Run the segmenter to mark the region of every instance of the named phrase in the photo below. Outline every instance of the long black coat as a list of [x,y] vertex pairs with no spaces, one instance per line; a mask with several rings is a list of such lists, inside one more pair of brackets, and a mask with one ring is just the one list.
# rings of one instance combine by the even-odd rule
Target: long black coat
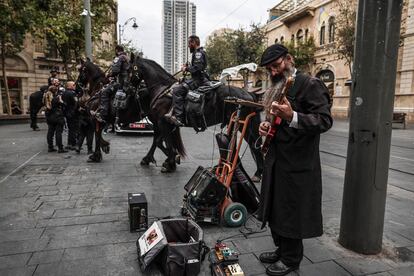
[[298,115],[298,128],[289,127],[288,123],[284,121],[280,124],[266,156],[261,191],[261,201],[258,215],[264,226],[268,222],[272,230],[284,237],[299,239],[315,237],[323,234],[322,225],[321,202],[322,190],[320,157],[319,150],[320,134],[330,129],[333,123],[330,111],[330,100],[327,88],[321,80],[298,73],[294,84],[287,97],[293,109]]

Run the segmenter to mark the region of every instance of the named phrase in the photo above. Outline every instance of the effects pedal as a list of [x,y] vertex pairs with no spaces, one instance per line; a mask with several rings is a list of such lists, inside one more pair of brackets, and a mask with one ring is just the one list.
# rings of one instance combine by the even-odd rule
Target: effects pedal
[[244,273],[240,266],[238,262],[238,253],[232,249],[228,247],[225,243],[218,242],[215,246],[211,253],[210,257],[211,265],[211,271],[213,276],[244,276]]

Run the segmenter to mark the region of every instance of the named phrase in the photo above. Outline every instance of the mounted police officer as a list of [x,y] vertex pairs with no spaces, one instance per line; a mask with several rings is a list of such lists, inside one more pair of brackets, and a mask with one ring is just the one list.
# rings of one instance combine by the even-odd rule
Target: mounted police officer
[[165,118],[171,123],[177,126],[184,126],[183,122],[185,121],[184,114],[184,107],[185,99],[186,95],[189,90],[194,90],[203,85],[208,85],[209,81],[209,77],[206,71],[207,65],[207,58],[205,50],[200,46],[200,40],[198,36],[193,35],[188,38],[188,46],[192,54],[191,63],[190,65],[187,64],[183,65],[182,70],[184,72],[190,72],[191,76],[191,79],[185,80],[178,86],[173,90],[173,107],[171,111],[165,115]]
[[101,95],[99,112],[95,115],[98,121],[107,121],[109,113],[109,108],[111,96],[118,90],[124,90],[128,85],[129,61],[127,55],[124,51],[124,49],[121,45],[117,45],[115,48],[116,55],[111,66],[110,74],[106,74],[108,78],[115,78],[115,83],[110,84],[103,90]]

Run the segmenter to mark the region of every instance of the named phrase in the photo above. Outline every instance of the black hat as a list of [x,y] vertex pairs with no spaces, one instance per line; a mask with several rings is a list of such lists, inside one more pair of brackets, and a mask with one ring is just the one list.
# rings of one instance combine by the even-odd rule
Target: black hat
[[276,60],[280,57],[285,55],[288,53],[288,49],[284,46],[281,44],[273,44],[266,49],[262,55],[261,59],[260,66],[264,66]]

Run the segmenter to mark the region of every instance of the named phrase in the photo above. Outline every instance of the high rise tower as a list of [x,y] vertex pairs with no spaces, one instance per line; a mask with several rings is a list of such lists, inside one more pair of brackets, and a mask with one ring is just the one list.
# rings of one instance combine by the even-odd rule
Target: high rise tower
[[181,69],[181,65],[189,61],[189,51],[187,45],[187,40],[190,35],[196,34],[196,6],[187,0],[163,0],[163,13],[162,36],[162,57],[164,68],[171,74],[175,73]]

